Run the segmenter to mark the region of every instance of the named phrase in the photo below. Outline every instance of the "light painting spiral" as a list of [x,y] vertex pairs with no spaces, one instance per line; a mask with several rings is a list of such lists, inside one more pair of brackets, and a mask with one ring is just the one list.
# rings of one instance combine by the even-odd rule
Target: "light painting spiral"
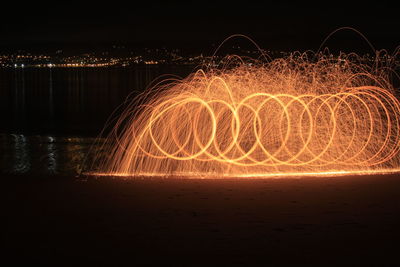
[[142,176],[152,175],[217,177],[268,176],[276,174],[297,175],[308,173],[362,172],[397,169],[399,164],[400,103],[395,95],[395,91],[382,67],[359,63],[356,56],[342,55],[338,57],[326,56],[310,57],[306,54],[295,54],[269,62],[247,61],[237,57],[224,58],[222,66],[198,71],[185,79],[164,85],[159,85],[133,101],[118,120],[110,137],[112,148],[107,152],[108,157],[101,161],[102,173],[117,175]]

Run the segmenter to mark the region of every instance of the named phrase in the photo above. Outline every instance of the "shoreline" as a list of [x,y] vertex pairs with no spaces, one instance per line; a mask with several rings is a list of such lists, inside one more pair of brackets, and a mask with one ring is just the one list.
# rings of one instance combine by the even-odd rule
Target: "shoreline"
[[99,177],[83,179],[70,176],[23,176],[1,175],[2,181],[3,213],[6,223],[3,239],[6,245],[6,258],[9,266],[18,264],[65,265],[80,263],[98,265],[203,265],[246,265],[250,264],[297,265],[384,265],[398,262],[397,245],[400,235],[398,224],[400,220],[400,176],[395,175],[381,175],[319,178],[267,179],[127,179]]

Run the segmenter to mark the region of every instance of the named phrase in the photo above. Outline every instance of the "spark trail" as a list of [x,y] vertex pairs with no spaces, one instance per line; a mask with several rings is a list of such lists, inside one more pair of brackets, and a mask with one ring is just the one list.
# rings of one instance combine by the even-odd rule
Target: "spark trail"
[[364,64],[359,57],[352,54],[335,57],[321,54],[314,55],[294,53],[287,57],[268,61],[247,60],[236,56],[225,57],[221,62],[222,67],[207,67],[182,80],[154,87],[151,91],[135,99],[118,120],[108,139],[112,144],[105,158],[98,158],[96,162],[100,168],[98,174],[132,176],[233,177],[255,176],[259,177],[303,175],[338,175],[344,173],[368,173],[394,171],[400,168],[399,156],[400,105],[386,67],[378,56],[373,64]]

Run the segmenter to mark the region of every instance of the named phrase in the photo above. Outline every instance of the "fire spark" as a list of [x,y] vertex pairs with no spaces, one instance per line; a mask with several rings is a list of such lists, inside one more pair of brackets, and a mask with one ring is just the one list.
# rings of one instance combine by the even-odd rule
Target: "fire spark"
[[378,173],[399,170],[399,157],[400,105],[385,67],[377,67],[381,61],[377,58],[373,66],[362,63],[358,56],[342,54],[338,57],[320,55],[310,58],[308,54],[293,53],[288,57],[265,62],[255,61],[248,62],[236,56],[226,57],[222,68],[205,68],[182,80],[153,88],[151,96],[149,92],[137,98],[121,116],[109,138],[113,144],[107,158],[97,161],[102,169],[98,174],[134,176],[213,177],[254,177],[315,175],[353,173]]

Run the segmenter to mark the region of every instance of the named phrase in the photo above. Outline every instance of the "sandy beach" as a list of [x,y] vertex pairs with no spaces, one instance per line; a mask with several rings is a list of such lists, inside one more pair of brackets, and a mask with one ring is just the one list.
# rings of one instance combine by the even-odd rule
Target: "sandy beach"
[[6,222],[2,232],[2,242],[5,246],[5,260],[8,266],[23,264],[36,265],[70,266],[80,264],[120,266],[150,265],[155,264],[163,266],[271,265],[370,265],[381,266],[398,263],[398,245],[400,237],[400,177],[393,175],[343,177],[332,178],[266,179],[187,180],[168,179],[126,180],[119,178],[79,178],[58,176],[36,177],[3,175],[1,179],[2,217]]

